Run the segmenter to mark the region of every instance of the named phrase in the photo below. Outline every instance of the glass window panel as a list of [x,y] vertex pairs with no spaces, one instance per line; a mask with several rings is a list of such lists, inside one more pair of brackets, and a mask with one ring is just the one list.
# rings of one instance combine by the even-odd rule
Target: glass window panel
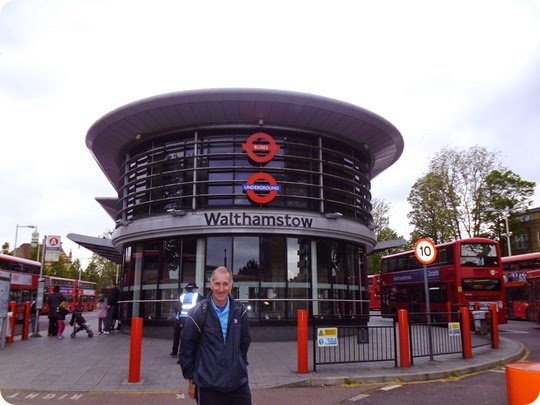
[[234,237],[233,260],[231,268],[233,272],[235,283],[242,281],[259,281],[259,237]]
[[205,280],[209,280],[212,272],[216,268],[220,266],[224,266],[228,267],[231,263],[232,251],[232,237],[228,236],[218,236],[216,237],[208,237],[206,243],[206,275]]

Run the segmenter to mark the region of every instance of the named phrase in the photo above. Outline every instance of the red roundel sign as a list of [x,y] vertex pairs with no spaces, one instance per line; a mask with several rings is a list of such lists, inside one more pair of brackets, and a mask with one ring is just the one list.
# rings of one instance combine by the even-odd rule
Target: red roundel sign
[[246,192],[249,198],[253,201],[260,204],[265,204],[272,201],[280,190],[280,185],[278,185],[276,181],[270,174],[261,172],[251,175],[245,184],[243,184],[243,188]]
[[273,158],[280,149],[280,147],[271,136],[267,134],[262,132],[258,132],[250,136],[247,140],[242,146],[242,148],[248,155],[251,160],[258,163],[266,163],[273,159]]

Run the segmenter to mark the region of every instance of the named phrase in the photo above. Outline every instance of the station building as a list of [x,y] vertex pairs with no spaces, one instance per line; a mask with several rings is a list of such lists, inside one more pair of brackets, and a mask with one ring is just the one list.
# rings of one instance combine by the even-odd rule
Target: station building
[[121,299],[131,304],[122,306],[122,319],[138,316],[155,325],[163,325],[171,315],[172,302],[187,283],[195,281],[204,295],[208,290],[210,273],[218,266],[227,266],[234,274],[233,296],[248,303],[252,325],[289,325],[296,323],[297,309],[308,309],[311,316],[345,321],[369,314],[366,257],[377,246],[371,212],[371,180],[398,160],[405,144],[399,131],[385,119],[360,107],[329,98],[295,92],[257,89],[212,89],[172,93],[146,98],[118,108],[96,121],[87,133],[86,144],[117,193],[113,198],[96,198],[117,224],[111,239],[94,238],[77,234],[67,235],[70,239],[121,265]]

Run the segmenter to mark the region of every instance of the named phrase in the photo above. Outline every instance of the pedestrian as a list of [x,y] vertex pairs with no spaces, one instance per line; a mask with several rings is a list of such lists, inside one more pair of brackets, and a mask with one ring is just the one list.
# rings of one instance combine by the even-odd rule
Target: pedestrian
[[104,296],[101,293],[98,300],[97,309],[98,307],[98,333],[101,334],[106,333],[104,334],[109,334],[109,328],[107,322],[107,314],[108,312],[107,307],[107,303]]
[[48,332],[48,336],[57,336],[58,330],[58,308],[61,302],[65,301],[65,297],[60,293],[60,287],[57,285],[53,287],[53,293],[48,295],[47,301],[48,309],[48,317],[49,321]]
[[35,334],[40,331],[39,330],[39,324],[36,320],[36,297],[34,294],[31,303],[31,307],[30,311],[31,317],[30,321],[31,325],[32,333]]
[[[118,302],[120,298],[120,292],[116,282],[112,282],[110,291],[107,297],[107,331],[119,330],[120,326],[118,306]],[[115,323],[117,324],[115,329]]]
[[188,315],[188,311],[204,298],[198,292],[198,287],[196,283],[190,282],[185,287],[186,292],[180,295],[178,299],[174,304],[173,308],[175,315],[173,334],[173,346],[170,355],[175,357],[178,356],[178,349],[180,341],[181,332]]
[[190,397],[196,399],[199,405],[251,405],[251,395],[248,378],[247,362],[247,354],[251,341],[246,307],[232,297],[233,275],[227,267],[218,267],[213,271],[210,281],[210,291],[209,295],[192,309],[185,323],[182,331],[179,360],[184,378],[188,380],[188,393]]
[[65,318],[66,316],[69,312],[69,306],[68,302],[66,300],[62,301],[58,307],[57,312],[57,319],[58,327],[57,338],[60,339],[64,339],[63,333],[65,329]]

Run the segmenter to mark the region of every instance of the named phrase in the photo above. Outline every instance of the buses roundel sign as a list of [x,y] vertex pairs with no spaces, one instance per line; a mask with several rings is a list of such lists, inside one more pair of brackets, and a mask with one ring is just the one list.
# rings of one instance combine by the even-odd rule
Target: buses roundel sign
[[281,148],[270,135],[262,132],[258,132],[253,134],[252,134],[242,146],[242,148],[247,154],[251,160],[257,163],[266,163],[272,160],[276,154]]
[[423,264],[429,264],[433,263],[436,259],[437,255],[437,249],[434,243],[431,239],[427,238],[419,238],[415,244],[414,249],[415,255],[418,261]]

